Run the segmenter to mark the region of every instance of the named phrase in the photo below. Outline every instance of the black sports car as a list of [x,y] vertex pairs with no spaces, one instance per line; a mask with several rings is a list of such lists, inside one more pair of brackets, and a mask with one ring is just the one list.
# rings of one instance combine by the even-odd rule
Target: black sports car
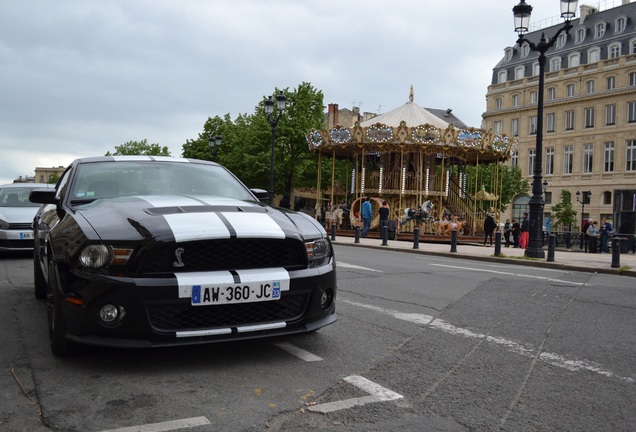
[[34,220],[34,277],[36,298],[47,298],[49,331],[52,351],[57,355],[73,354],[84,345],[142,348],[246,339],[313,331],[335,322],[336,268],[332,246],[323,228],[306,214],[270,207],[258,201],[265,191],[250,191],[227,169],[215,163],[181,158],[142,156],[109,156],[77,159],[67,168],[54,190],[35,190],[30,193],[30,201],[43,204]]

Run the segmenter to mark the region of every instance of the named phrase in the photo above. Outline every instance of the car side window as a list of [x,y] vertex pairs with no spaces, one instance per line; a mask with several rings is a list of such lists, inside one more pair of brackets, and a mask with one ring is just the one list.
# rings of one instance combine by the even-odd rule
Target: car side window
[[65,195],[68,188],[68,184],[69,180],[72,176],[73,168],[69,167],[62,175],[57,184],[56,189],[56,198],[59,200]]

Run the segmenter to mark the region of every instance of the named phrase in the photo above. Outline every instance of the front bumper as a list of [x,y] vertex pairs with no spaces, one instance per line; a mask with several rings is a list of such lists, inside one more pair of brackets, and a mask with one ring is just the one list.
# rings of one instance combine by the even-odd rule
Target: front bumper
[[[189,345],[277,336],[314,331],[336,321],[335,309],[336,279],[335,264],[332,260],[328,265],[315,269],[308,269],[290,272],[290,290],[283,292],[279,300],[262,302],[199,306],[192,306],[189,298],[179,298],[178,289],[175,278],[130,278],[110,276],[97,276],[80,273],[67,272],[68,279],[61,284],[65,289],[62,295],[75,299],[81,299],[83,306],[64,302],[63,311],[67,327],[66,338],[83,344],[110,347],[145,348],[181,345]],[[111,324],[106,324],[99,317],[99,311],[105,304],[113,304],[125,311],[123,317]],[[325,308],[321,303],[326,292],[331,302]]]

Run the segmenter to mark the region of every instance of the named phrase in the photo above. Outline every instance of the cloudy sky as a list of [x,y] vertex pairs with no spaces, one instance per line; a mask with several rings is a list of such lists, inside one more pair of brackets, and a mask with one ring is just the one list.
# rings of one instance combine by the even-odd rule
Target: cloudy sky
[[[65,166],[77,157],[101,155],[130,140],[146,140],[169,147],[173,156],[180,156],[185,140],[196,139],[208,117],[251,113],[264,95],[272,94],[275,88],[294,88],[306,81],[325,94],[325,104],[335,103],[342,107],[360,106],[361,111],[384,113],[407,102],[410,86],[414,86],[415,102],[425,107],[451,109],[463,122],[479,128],[492,69],[502,57],[504,48],[515,43],[512,10],[516,0],[106,0],[0,0],[0,185],[20,176],[33,176],[35,167]],[[559,0],[528,0],[534,9],[532,22],[559,17]]]

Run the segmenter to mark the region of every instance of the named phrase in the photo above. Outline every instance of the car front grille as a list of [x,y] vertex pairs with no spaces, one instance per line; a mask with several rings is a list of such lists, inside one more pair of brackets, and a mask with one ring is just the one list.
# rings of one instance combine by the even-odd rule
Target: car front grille
[[290,321],[302,317],[309,301],[309,294],[305,293],[293,294],[286,291],[280,300],[272,301],[223,305],[191,306],[189,299],[175,303],[151,303],[147,305],[147,311],[152,327],[161,331],[178,331],[204,329],[219,327],[230,327],[271,322]]
[[8,229],[11,230],[26,230],[31,231],[33,230],[31,221],[27,223],[9,223],[9,225]]
[[232,238],[228,239],[202,240],[180,243],[158,244],[145,254],[139,266],[139,273],[180,272],[230,270],[283,267],[289,269],[303,268],[307,265],[306,254],[303,242],[289,239],[240,239]]

